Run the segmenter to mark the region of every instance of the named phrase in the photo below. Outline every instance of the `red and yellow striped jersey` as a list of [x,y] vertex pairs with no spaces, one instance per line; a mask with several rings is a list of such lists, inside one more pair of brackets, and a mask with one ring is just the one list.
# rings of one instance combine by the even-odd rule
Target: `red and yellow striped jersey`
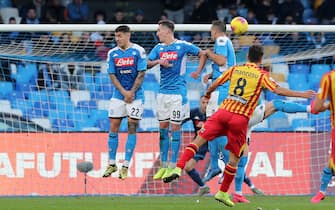
[[331,118],[332,128],[334,128],[335,126],[335,70],[334,70],[324,74],[321,80],[320,84],[320,88],[319,88],[317,97],[322,100],[324,100],[329,99],[330,103]]
[[269,77],[269,73],[265,71],[260,68],[254,63],[247,63],[244,65],[231,67],[231,68],[220,76],[217,80],[218,84],[222,84],[229,80],[230,80],[230,84],[228,93],[228,97],[223,101],[220,107],[228,111],[250,117],[258,103],[259,98],[263,89],[266,88],[273,92],[278,85],[278,84]]

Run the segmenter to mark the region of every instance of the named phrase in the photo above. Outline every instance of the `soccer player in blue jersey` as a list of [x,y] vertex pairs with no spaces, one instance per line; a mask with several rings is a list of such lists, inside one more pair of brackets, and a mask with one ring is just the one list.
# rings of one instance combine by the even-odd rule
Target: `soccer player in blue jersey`
[[[200,147],[198,151],[193,158],[188,161],[185,167],[185,170],[190,177],[199,187],[199,195],[201,196],[210,192],[209,188],[202,180],[199,173],[195,168],[196,163],[200,160],[203,160],[208,150],[208,144],[206,143]],[[195,133],[195,138],[197,134],[197,133],[202,127],[206,119],[206,108],[208,103],[208,99],[206,97],[202,96],[201,95],[200,102],[200,107],[192,109],[190,112],[190,114],[189,118],[184,119],[183,122],[184,123],[190,120],[192,120],[193,125]]]
[[122,167],[119,172],[119,178],[123,180],[127,177],[129,165],[136,145],[137,138],[136,131],[143,112],[144,92],[143,94],[142,84],[147,66],[146,54],[144,49],[139,45],[130,42],[131,31],[129,27],[125,25],[121,25],[115,29],[115,39],[117,46],[109,51],[107,61],[110,78],[115,88],[110,101],[109,113],[110,127],[108,142],[109,164],[102,177],[108,177],[113,173],[117,171],[116,158],[116,154],[118,146],[118,133],[121,122],[124,117],[128,117],[128,136],[125,151],[125,159]]
[[[236,58],[235,53],[232,42],[226,35],[226,26],[225,22],[221,21],[213,21],[211,28],[211,38],[215,42],[213,51],[209,49],[205,50],[206,56],[212,60],[212,72],[210,76],[213,82],[224,72],[229,68],[236,64]],[[225,156],[224,159],[228,160],[228,151],[222,151],[227,142],[227,137],[222,136],[218,137],[212,141],[208,142],[211,163],[210,170],[206,176],[203,181],[206,182],[222,172],[221,171],[218,165],[218,155],[220,151]],[[216,89],[211,95],[207,108],[206,112],[207,118],[217,111],[220,104],[228,95],[229,81]],[[197,78],[201,74],[201,69],[198,69],[198,71],[192,73],[192,77]]]
[[[171,170],[175,167],[179,151],[181,136],[181,131],[180,131],[182,120],[184,119],[184,115],[189,114],[189,109],[187,109],[187,93],[186,82],[184,76],[186,69],[186,59],[188,54],[195,55],[200,57],[200,63],[198,68],[202,69],[205,63],[206,57],[201,49],[194,45],[188,42],[175,39],[174,34],[174,23],[169,20],[161,20],[158,24],[157,35],[161,43],[157,44],[151,51],[148,56],[148,67],[150,68],[158,64],[160,65],[160,85],[159,92],[157,96],[157,115],[159,122],[160,144],[160,155],[161,161],[160,168],[153,177],[155,179],[161,179],[168,175]],[[171,156],[170,165],[168,162],[169,140],[169,129],[171,129],[171,148],[172,152]]]

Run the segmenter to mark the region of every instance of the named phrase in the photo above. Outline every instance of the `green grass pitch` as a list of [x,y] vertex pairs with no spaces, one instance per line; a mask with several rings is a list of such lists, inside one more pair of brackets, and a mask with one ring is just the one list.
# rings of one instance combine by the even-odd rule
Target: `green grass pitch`
[[335,197],[329,196],[319,204],[311,204],[309,201],[311,197],[309,196],[251,196],[247,198],[252,202],[248,204],[237,204],[232,208],[227,207],[222,204],[217,202],[212,196],[199,197],[195,196],[140,196],[101,196],[93,197],[89,196],[87,197],[12,197],[0,198],[0,209],[3,210],[220,210],[224,209],[247,210],[319,210],[328,210],[335,209]]

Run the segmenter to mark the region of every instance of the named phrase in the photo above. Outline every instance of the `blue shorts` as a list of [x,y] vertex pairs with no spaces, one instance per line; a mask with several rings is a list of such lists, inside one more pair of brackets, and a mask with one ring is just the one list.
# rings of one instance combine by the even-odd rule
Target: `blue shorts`
[[207,142],[199,148],[197,152],[193,158],[193,159],[197,161],[202,160],[204,159],[206,154],[208,151],[208,142]]

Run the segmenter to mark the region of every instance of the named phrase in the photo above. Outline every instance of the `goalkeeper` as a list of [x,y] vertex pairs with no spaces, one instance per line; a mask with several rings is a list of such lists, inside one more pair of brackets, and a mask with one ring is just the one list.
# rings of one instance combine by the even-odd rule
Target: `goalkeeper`
[[[206,154],[208,150],[208,144],[206,143],[200,147],[198,151],[193,158],[188,161],[185,167],[185,169],[187,173],[190,177],[199,187],[199,195],[201,196],[206,194],[210,192],[210,190],[208,186],[203,182],[198,171],[194,168],[197,162],[204,159]],[[204,123],[206,119],[206,108],[208,103],[208,99],[206,97],[202,96],[201,95],[200,102],[200,106],[199,108],[195,108],[190,111],[190,115],[189,118],[183,120],[183,123],[188,122],[186,121],[192,120],[193,125],[195,133],[196,135],[199,130],[200,130]]]

